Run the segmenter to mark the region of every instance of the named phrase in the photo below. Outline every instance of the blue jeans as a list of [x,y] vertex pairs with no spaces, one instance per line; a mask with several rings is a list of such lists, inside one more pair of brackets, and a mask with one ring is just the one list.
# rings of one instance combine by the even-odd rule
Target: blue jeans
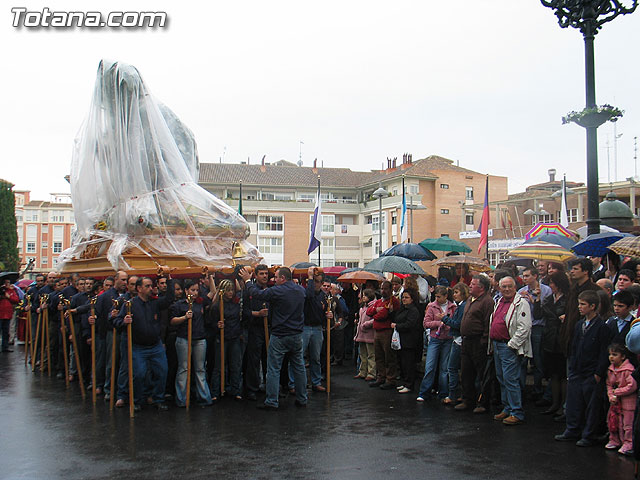
[[126,330],[125,330],[119,334],[120,340],[120,363],[119,370],[116,376],[117,390],[117,399],[128,400],[128,347]]
[[[324,338],[322,326],[309,326],[305,325],[303,328],[302,338],[303,356],[308,350],[309,354],[309,368],[312,386],[317,386],[321,385],[322,375],[320,357]],[[290,362],[289,367],[289,384],[292,388],[295,383],[293,368]]]
[[[233,339],[229,339],[225,338],[225,371],[229,373],[226,379],[225,390],[232,396],[241,396],[242,346],[242,341],[240,337]],[[221,381],[220,373],[221,361],[220,338],[218,335],[215,340],[215,365],[211,380],[211,396],[219,399],[221,395]]]
[[[195,372],[196,389],[199,403],[208,405],[212,403],[209,387],[206,381],[205,365],[206,351],[206,339],[192,341],[192,373]],[[179,406],[184,406],[186,402],[187,368],[188,360],[188,344],[187,339],[181,337],[177,337],[175,343],[178,360],[178,367],[175,384],[176,394],[176,404]]]
[[450,350],[453,342],[452,339],[445,340],[435,337],[430,337],[427,352],[424,376],[420,386],[419,396],[423,397],[429,393],[433,385],[437,365],[439,371],[438,384],[438,394],[439,398],[447,397],[449,392],[448,387],[448,380],[447,376]]
[[460,356],[461,346],[452,341],[447,370],[449,378],[448,387],[448,397],[454,400],[456,399],[459,385],[459,372],[461,364]]
[[270,339],[267,361],[267,376],[265,405],[269,405],[274,407],[278,407],[278,400],[280,381],[280,374],[283,360],[286,354],[290,352],[289,361],[289,365],[293,372],[297,401],[302,404],[307,404],[306,377],[306,372],[304,366],[302,334],[297,334],[284,337],[280,337],[272,335]]
[[500,384],[501,390],[501,399],[504,412],[521,420],[524,420],[524,413],[522,405],[522,393],[520,385],[520,376],[522,368],[522,358],[518,355],[516,351],[508,347],[507,343],[495,341],[493,341],[494,351],[494,359],[497,379]]
[[[168,367],[165,351],[162,344],[159,340],[156,345],[150,346],[145,346],[133,344],[132,355],[134,394],[134,400],[136,404],[142,404],[144,399],[145,379],[150,378],[154,379],[151,388],[151,397],[155,403],[160,403],[164,402],[164,397]],[[149,377],[146,372],[150,373]]]

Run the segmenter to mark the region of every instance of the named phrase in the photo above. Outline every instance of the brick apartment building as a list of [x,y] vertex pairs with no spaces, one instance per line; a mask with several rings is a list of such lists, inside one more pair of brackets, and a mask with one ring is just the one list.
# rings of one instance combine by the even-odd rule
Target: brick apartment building
[[[234,208],[238,207],[240,187],[242,181],[243,214],[250,224],[252,233],[249,240],[256,245],[265,257],[265,263],[287,265],[301,261],[317,261],[317,253],[307,254],[318,176],[321,182],[323,229],[321,265],[363,266],[378,255],[379,227],[383,232],[382,251],[401,241],[400,230],[402,195],[402,179],[404,175],[408,206],[413,205],[413,223],[409,210],[408,224],[410,240],[418,242],[425,238],[446,235],[457,239],[461,231],[475,231],[481,216],[473,207],[476,202],[483,203],[486,175],[458,166],[453,161],[437,156],[431,156],[414,162],[411,155],[405,153],[401,164],[395,159],[387,159],[387,169],[367,172],[352,171],[348,168],[301,167],[286,161],[280,161],[273,164],[245,164],[201,163],[199,184]],[[507,177],[489,175],[489,199],[506,201],[508,197]],[[380,186],[390,195],[382,200],[382,217],[379,219],[379,201],[371,195]],[[464,240],[474,251],[479,240],[472,238]]]
[[50,201],[31,200],[29,190],[14,190],[15,200],[15,211],[17,223],[18,243],[19,254],[23,269],[30,259],[35,259],[32,272],[44,272],[55,269],[58,264],[58,257],[60,253],[71,245],[71,239],[75,226],[74,214],[70,194],[51,194]]

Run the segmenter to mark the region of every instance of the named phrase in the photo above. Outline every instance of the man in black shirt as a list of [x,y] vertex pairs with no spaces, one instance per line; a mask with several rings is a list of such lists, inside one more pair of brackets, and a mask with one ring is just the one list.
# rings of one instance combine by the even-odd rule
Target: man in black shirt
[[144,393],[144,383],[147,376],[147,369],[150,369],[152,385],[152,398],[155,406],[159,409],[163,410],[167,409],[164,398],[168,365],[165,352],[160,337],[160,322],[158,316],[158,311],[171,305],[174,299],[174,288],[173,283],[169,282],[166,295],[155,299],[151,298],[153,283],[149,277],[140,277],[136,283],[137,296],[131,300],[131,314],[127,314],[127,306],[123,305],[119,315],[113,322],[118,327],[132,325],[132,356],[135,409],[140,409],[143,403]]
[[[246,287],[244,293],[243,310],[244,308],[243,316],[248,328],[248,340],[246,352],[246,373],[245,378],[246,394],[246,398],[250,400],[255,400],[261,383],[261,376],[260,366],[262,361],[263,368],[266,376],[266,352],[265,319],[268,319],[269,314],[269,310],[267,302],[255,298],[249,293]],[[255,271],[255,280],[252,282],[261,290],[267,289],[268,279],[268,266],[261,264],[256,266]]]
[[240,276],[247,286],[249,294],[256,299],[269,302],[273,312],[272,319],[272,333],[270,339],[267,364],[267,379],[265,403],[257,406],[269,410],[276,410],[278,406],[278,398],[280,374],[283,359],[286,354],[290,355],[289,360],[295,381],[296,406],[305,407],[307,402],[306,379],[302,349],[303,314],[302,312],[305,299],[305,292],[302,287],[293,283],[290,269],[286,267],[280,267],[276,274],[276,286],[260,290],[258,286],[252,283],[247,283],[251,276],[244,268],[239,271]]

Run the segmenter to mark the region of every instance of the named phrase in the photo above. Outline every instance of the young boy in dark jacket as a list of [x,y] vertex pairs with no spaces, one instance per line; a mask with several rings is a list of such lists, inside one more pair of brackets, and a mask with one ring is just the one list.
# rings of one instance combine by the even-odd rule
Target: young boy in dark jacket
[[608,366],[608,346],[610,338],[610,331],[603,320],[597,313],[599,306],[599,297],[595,291],[583,291],[578,298],[578,307],[581,317],[575,326],[570,346],[568,360],[568,376],[566,410],[566,430],[560,435],[556,435],[555,439],[559,441],[573,441],[577,440],[576,445],[585,447],[596,445],[596,429],[602,407],[603,388]]

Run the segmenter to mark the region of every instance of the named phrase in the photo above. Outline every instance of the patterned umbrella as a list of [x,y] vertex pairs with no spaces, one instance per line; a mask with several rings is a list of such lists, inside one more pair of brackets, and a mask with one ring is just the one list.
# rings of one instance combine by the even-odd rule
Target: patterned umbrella
[[632,236],[630,237],[626,237],[619,240],[609,246],[609,250],[610,250],[620,255],[635,257],[640,257],[640,237]]
[[581,241],[575,244],[571,250],[578,255],[585,256],[596,256],[600,257],[606,254],[609,250],[610,245],[625,237],[633,237],[633,235],[619,232],[602,232],[597,234],[593,234]]
[[433,260],[437,258],[431,251],[420,245],[415,243],[400,243],[391,247],[382,253],[381,256],[397,256],[416,261],[420,261]]
[[563,235],[555,234],[545,233],[528,239],[524,242],[525,244],[537,242],[541,241],[558,245],[570,251],[577,242],[572,238],[567,237]]
[[570,238],[573,234],[564,227],[558,223],[552,222],[547,223],[543,222],[539,222],[530,230],[529,230],[525,236],[526,239],[544,234],[557,234],[562,235]]
[[481,272],[486,272],[492,270],[491,266],[484,262],[482,259],[465,255],[451,255],[453,256],[444,257],[434,262],[433,265],[435,266],[454,267],[459,264],[464,264],[468,265],[470,270]]
[[408,274],[417,274],[422,275],[426,274],[421,267],[411,260],[402,257],[394,256],[382,256],[368,263],[364,268],[365,271],[401,273]]
[[535,243],[523,244],[509,251],[508,254],[513,257],[534,259],[541,260],[547,260],[559,262],[563,262],[572,258],[576,255],[560,246],[544,242],[537,242]]
[[426,249],[431,250],[447,252],[449,251],[456,252],[468,253],[472,251],[470,247],[463,243],[454,239],[447,237],[439,237],[437,238],[428,238],[420,242],[419,245]]
[[379,281],[383,281],[385,278],[375,272],[362,271],[353,271],[342,275],[336,280],[340,282],[353,283],[364,283],[369,280]]

